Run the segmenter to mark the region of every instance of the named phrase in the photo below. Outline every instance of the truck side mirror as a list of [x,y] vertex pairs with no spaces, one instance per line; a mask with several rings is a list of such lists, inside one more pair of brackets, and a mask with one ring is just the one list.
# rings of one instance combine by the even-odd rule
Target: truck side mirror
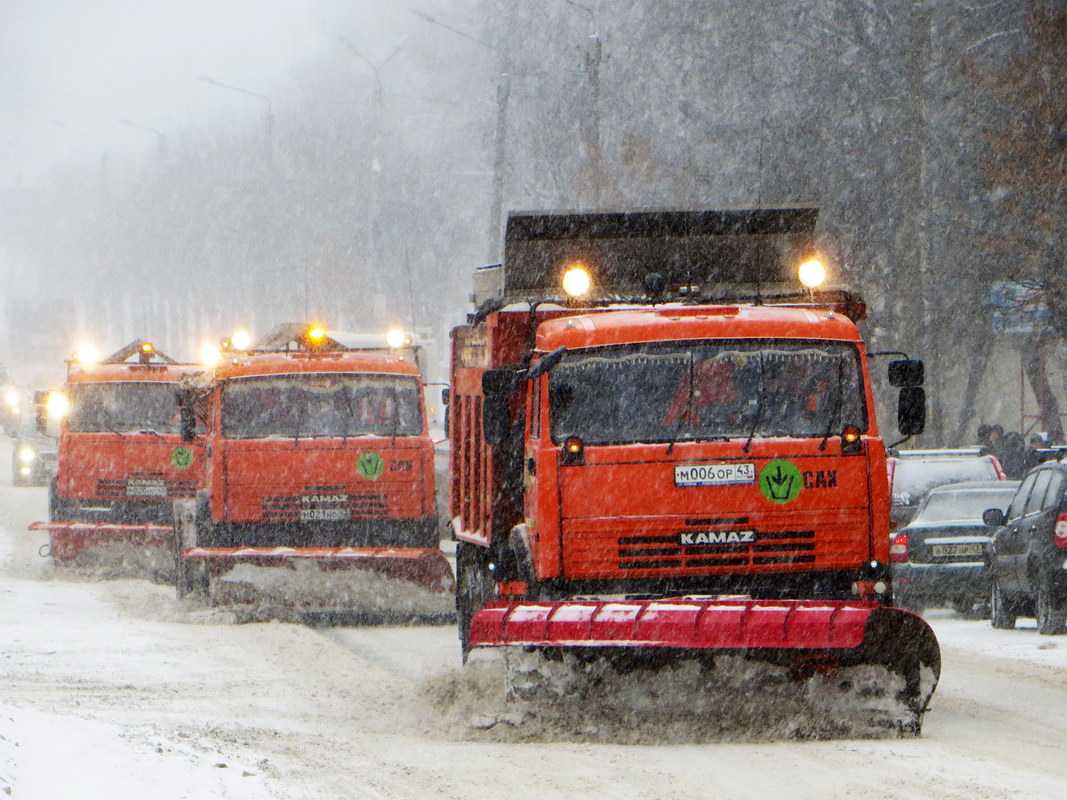
[[442,405],[448,406],[450,401],[450,391],[449,387],[446,387],[441,390],[441,397]]
[[982,517],[983,523],[990,526],[1000,526],[1005,524],[1006,518],[1002,510],[998,508],[991,508],[984,511]]
[[925,376],[923,361],[916,359],[901,359],[890,362],[888,366],[888,376],[890,384],[894,387],[918,387],[923,385]]
[[486,442],[491,446],[499,446],[506,441],[510,426],[509,400],[516,390],[518,383],[518,377],[514,371],[509,369],[489,369],[482,374],[483,407],[483,434]]
[[180,435],[183,442],[193,442],[196,438],[196,419],[194,410],[192,406],[180,406]]
[[925,390],[919,386],[908,386],[900,389],[898,400],[898,429],[903,436],[911,436],[923,433],[926,419],[926,409]]

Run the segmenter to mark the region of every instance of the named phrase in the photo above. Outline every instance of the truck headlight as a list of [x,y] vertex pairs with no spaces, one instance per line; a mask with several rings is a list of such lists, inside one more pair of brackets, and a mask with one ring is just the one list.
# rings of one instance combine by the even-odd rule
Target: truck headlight
[[31,447],[23,446],[18,450],[18,458],[22,463],[27,465],[32,464],[36,457],[36,453]]

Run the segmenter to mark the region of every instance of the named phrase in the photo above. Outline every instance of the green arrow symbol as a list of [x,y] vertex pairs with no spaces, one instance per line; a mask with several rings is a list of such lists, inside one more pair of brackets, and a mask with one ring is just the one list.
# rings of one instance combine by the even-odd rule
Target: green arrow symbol
[[787,460],[780,459],[768,463],[762,468],[758,485],[763,496],[769,501],[780,504],[787,503],[793,500],[800,494],[802,487],[800,470],[795,464]]

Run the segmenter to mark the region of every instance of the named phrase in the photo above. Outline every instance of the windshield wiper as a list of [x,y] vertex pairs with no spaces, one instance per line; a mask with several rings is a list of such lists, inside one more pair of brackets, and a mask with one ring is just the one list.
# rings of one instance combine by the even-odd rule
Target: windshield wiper
[[685,414],[680,415],[678,423],[672,435],[666,451],[666,455],[671,455],[674,446],[680,434],[683,424],[688,421],[692,424],[693,405],[694,393],[694,360],[693,353],[690,351],[688,363],[688,376],[689,382],[687,406]]
[[142,429],[138,431],[138,434],[150,434],[155,436],[160,439],[164,438],[158,433],[158,432],[152,429]]
[[759,384],[757,394],[757,406],[752,424],[749,431],[743,450],[747,454],[757,428],[761,420],[764,406],[764,386],[765,382],[764,375],[764,368],[763,351],[759,350]]
[[834,409],[826,429],[825,434],[819,447],[820,451],[824,450],[836,422],[840,416],[843,400],[843,370],[844,364],[843,359],[839,356],[838,365],[838,382],[836,395]]

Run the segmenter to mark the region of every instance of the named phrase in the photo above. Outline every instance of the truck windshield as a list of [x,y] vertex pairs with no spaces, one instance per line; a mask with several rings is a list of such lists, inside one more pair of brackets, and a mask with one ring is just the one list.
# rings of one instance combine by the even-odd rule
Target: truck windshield
[[179,433],[179,417],[175,394],[176,384],[168,382],[125,382],[77,383],[69,387],[71,405],[66,428],[73,432],[131,432],[149,430],[159,433]]
[[423,424],[420,387],[414,377],[378,374],[316,373],[301,375],[241,378],[228,381],[222,391],[222,435],[228,438],[398,436],[416,435],[422,432]]
[[569,351],[550,375],[549,394],[552,439],[557,443],[576,435],[588,444],[689,441],[755,437],[823,437],[851,425],[868,430],[862,374],[857,348],[847,343],[782,340],[721,341],[654,343]]

